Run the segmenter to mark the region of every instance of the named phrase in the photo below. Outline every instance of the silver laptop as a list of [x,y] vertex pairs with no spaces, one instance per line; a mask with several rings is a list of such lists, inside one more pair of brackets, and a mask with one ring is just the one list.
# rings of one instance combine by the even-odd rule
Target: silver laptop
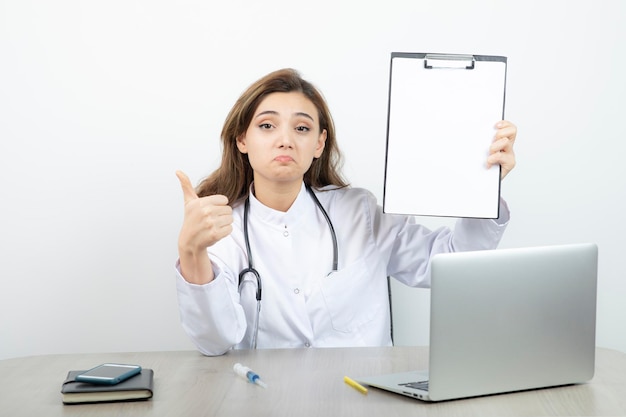
[[479,251],[435,255],[432,259],[429,370],[355,378],[361,383],[426,401],[446,400],[587,382],[593,377],[595,361],[596,301],[598,248],[596,244],[579,244]]

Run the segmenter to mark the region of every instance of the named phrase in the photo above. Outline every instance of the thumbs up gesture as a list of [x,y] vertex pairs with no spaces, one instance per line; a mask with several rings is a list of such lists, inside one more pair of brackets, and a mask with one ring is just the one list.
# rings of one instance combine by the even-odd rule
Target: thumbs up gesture
[[[196,275],[193,271],[199,272],[199,263],[207,264],[208,258],[206,249],[231,233],[233,220],[232,209],[228,204],[228,199],[222,195],[215,195],[204,197],[199,197],[186,174],[177,170],[176,175],[180,182],[184,199],[184,219],[179,236],[178,245],[181,264],[181,271],[187,280],[193,277],[187,275]],[[203,280],[212,280],[213,276],[207,277]]]

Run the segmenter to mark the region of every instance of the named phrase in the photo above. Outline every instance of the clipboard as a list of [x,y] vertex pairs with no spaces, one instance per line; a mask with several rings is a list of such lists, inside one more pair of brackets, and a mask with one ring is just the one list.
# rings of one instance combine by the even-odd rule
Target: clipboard
[[384,213],[447,217],[498,218],[500,194],[500,166],[487,167],[486,162],[495,132],[495,124],[504,117],[507,58],[502,56],[392,52],[391,56],[383,208]]

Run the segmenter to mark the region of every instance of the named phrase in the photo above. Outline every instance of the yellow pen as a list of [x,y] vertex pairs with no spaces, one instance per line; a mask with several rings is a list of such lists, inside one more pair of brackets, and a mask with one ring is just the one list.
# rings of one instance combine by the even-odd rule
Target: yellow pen
[[344,382],[357,390],[363,394],[367,394],[368,391],[369,390],[357,382],[347,376],[344,376]]

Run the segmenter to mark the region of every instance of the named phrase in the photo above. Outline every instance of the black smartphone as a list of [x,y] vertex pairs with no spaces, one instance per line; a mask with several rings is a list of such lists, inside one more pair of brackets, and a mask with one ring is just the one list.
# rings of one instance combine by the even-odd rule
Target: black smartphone
[[140,373],[142,368],[138,365],[110,363],[104,363],[82,373],[75,377],[75,381],[95,384],[114,385],[119,383],[131,377]]

